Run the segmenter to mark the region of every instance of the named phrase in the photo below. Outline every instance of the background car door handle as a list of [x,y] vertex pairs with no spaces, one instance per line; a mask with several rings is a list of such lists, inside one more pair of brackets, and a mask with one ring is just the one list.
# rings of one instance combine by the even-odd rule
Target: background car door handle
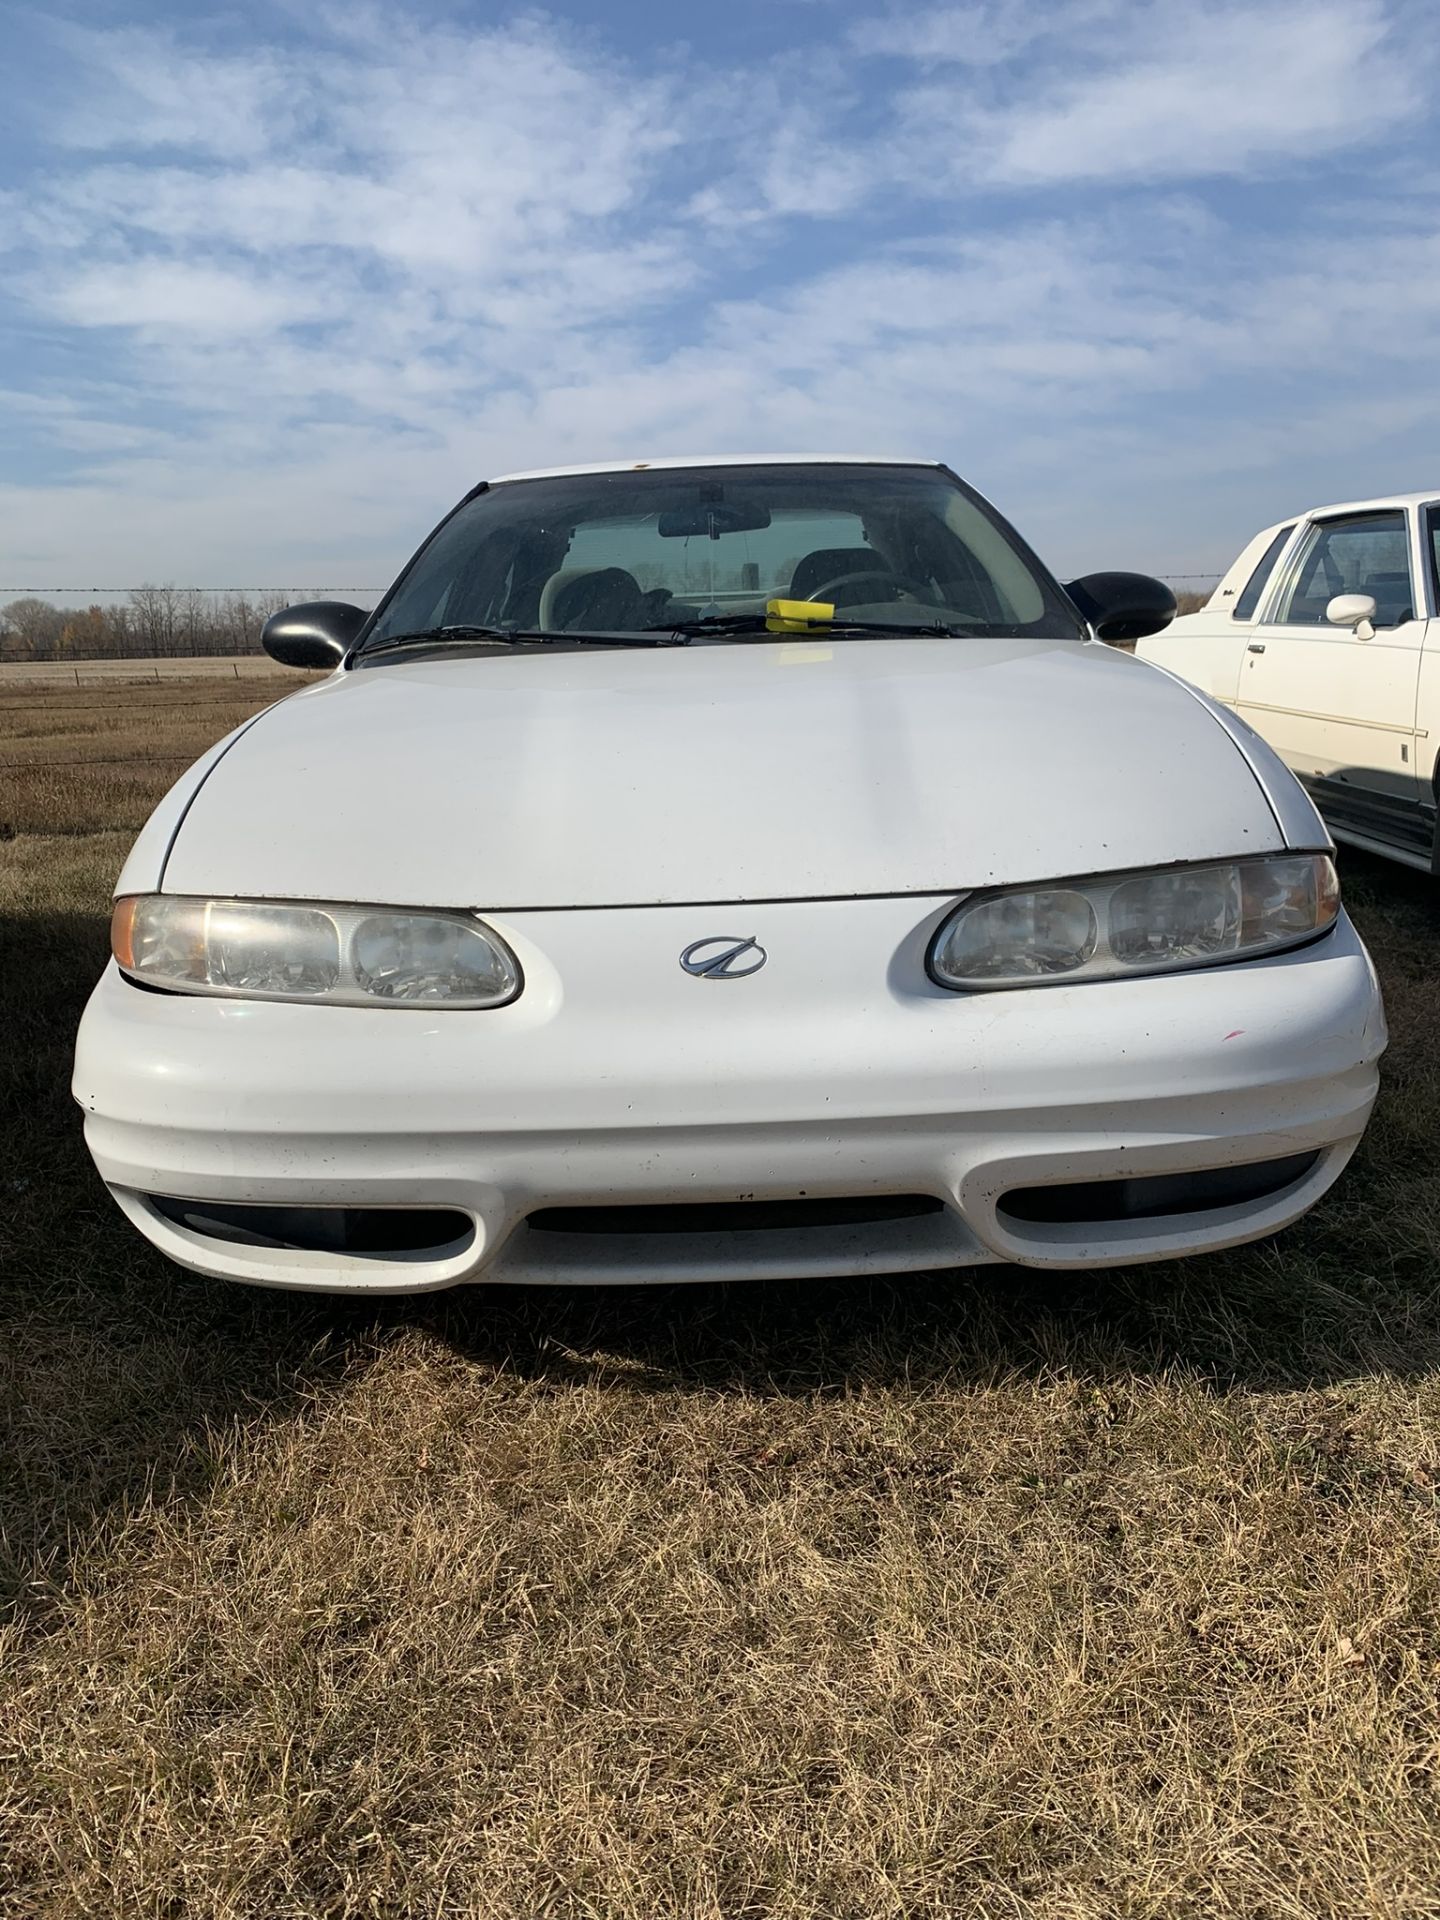
[[1247,651],[1253,654],[1264,654],[1266,650],[1265,643],[1251,643],[1247,644]]

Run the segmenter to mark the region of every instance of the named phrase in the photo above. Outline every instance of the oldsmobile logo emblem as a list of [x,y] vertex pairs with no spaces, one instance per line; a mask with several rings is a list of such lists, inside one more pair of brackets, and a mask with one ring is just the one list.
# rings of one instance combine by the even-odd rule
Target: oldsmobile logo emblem
[[698,940],[686,948],[679,957],[682,970],[695,977],[713,980],[731,980],[744,978],[760,970],[766,963],[767,953],[754,937],[716,936]]

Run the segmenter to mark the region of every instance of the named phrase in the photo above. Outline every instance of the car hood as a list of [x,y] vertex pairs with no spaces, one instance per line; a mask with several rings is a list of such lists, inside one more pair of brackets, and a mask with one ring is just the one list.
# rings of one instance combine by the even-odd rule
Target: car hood
[[1238,743],[1190,691],[1102,645],[991,639],[809,639],[671,648],[412,657],[335,676],[273,707],[214,762],[187,809],[163,871],[166,891],[512,909],[923,893],[1277,849],[1284,841]]

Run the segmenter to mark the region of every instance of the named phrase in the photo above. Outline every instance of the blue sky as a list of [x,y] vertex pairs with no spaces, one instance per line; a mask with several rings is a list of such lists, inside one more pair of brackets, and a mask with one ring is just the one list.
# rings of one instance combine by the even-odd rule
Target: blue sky
[[582,0],[549,9],[260,0],[244,9],[62,2],[58,10],[0,7],[7,83],[0,125],[0,585],[383,583],[457,494],[490,472],[596,458],[755,450],[914,452],[946,459],[999,503],[1061,572],[1128,564],[1174,573],[1220,567],[1259,525],[1314,502],[1440,484],[1440,143],[1433,0],[815,0],[730,0],[716,7]]

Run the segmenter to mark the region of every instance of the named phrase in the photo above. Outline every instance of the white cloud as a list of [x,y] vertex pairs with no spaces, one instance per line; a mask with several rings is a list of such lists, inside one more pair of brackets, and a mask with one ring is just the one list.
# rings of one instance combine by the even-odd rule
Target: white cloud
[[150,259],[77,269],[40,297],[58,319],[82,327],[128,327],[155,332],[194,332],[214,338],[248,334],[310,320],[325,312],[325,293],[320,287],[201,264]]
[[239,56],[193,55],[174,33],[152,28],[121,28],[99,33],[79,27],[57,25],[55,30],[71,59],[80,98],[59,116],[54,132],[63,143],[82,150],[174,148],[243,159],[293,123],[294,103],[291,77],[283,61],[265,51]]
[[1124,0],[1054,0],[1047,6],[1021,4],[1021,0],[964,0],[959,4],[941,4],[895,11],[858,22],[847,35],[849,45],[858,53],[906,59],[926,65],[990,66],[1006,62],[1045,39],[1069,39],[1078,30],[1090,30],[1111,20],[1123,10]]
[[[799,447],[934,452],[991,486],[1063,564],[1224,557],[1193,521],[1161,551],[1118,551],[1109,533],[1120,514],[1158,543],[1192,484],[1222,519],[1226,406],[1234,464],[1272,473],[1310,427],[1316,390],[1343,411],[1367,380],[1400,384],[1433,367],[1440,314],[1440,219],[1387,180],[1388,223],[1314,195],[1302,220],[1247,234],[1202,183],[1238,169],[1304,197],[1303,164],[1403,126],[1418,81],[1397,71],[1396,10],[1375,0],[1281,0],[1252,14],[1220,0],[1178,8],[1145,0],[974,0],[860,21],[847,46],[762,74],[623,60],[551,20],[463,30],[380,8],[331,16],[324,56],[292,46],[212,57],[165,34],[68,32],[86,80],[52,172],[7,202],[8,288],[28,327],[56,330],[85,379],[35,372],[28,397],[49,451],[69,450],[62,478],[0,490],[0,576],[23,577],[35,566],[158,576],[386,577],[437,513],[485,472],[618,454]],[[1299,360],[1312,382],[1287,428],[1283,385]],[[1375,405],[1377,430],[1406,446],[1403,409]]]
[[953,174],[994,184],[1040,186],[1079,181],[1154,181],[1254,174],[1265,167],[1286,166],[1392,135],[1426,104],[1427,45],[1401,33],[1385,0],[1277,0],[1262,7],[1230,0],[1202,0],[1183,6],[1131,7],[1092,45],[1073,36],[1084,17],[1067,8],[1031,83],[997,104],[977,101],[968,85],[940,76],[907,92],[904,115],[943,148],[950,129]]

